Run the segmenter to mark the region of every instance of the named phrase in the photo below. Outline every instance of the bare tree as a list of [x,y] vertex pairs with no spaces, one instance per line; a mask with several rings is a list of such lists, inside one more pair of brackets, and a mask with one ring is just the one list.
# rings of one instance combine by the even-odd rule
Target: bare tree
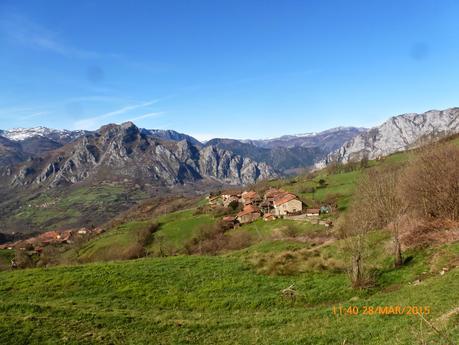
[[416,155],[408,165],[402,177],[401,190],[408,204],[411,211],[417,216],[426,219],[442,219],[459,220],[459,146],[452,144],[447,144],[439,143],[429,146]]
[[394,262],[396,267],[402,266],[403,261],[400,238],[400,226],[402,218],[406,213],[407,207],[403,196],[399,191],[400,169],[396,167],[386,167],[370,169],[362,179],[359,186],[357,194],[359,198],[359,205],[368,224],[373,229],[389,228],[392,232],[394,245]]
[[349,273],[352,284],[354,288],[362,287],[367,285],[368,279],[365,262],[369,252],[367,237],[367,234],[371,227],[367,219],[361,211],[357,202],[354,201],[349,208],[348,212],[343,217],[337,227],[340,235],[344,240],[344,252],[349,258],[350,264]]

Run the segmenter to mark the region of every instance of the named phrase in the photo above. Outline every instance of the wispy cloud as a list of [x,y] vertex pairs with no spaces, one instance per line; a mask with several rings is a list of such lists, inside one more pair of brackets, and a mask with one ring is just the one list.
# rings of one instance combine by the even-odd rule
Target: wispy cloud
[[5,13],[0,18],[0,32],[13,42],[18,43],[22,45],[55,53],[63,56],[82,59],[92,59],[101,57],[103,55],[94,51],[78,48],[66,42],[56,33],[36,23],[27,17],[16,13]]
[[158,117],[164,114],[164,112],[150,112],[130,119],[127,121],[137,121],[148,118],[154,117]]
[[[83,129],[92,130],[96,129],[106,122],[108,118],[111,118],[128,113],[134,110],[144,108],[152,105],[158,102],[158,100],[153,100],[151,101],[143,102],[122,107],[116,110],[112,111],[96,116],[76,121],[73,126],[76,129]],[[148,113],[141,116],[148,117],[145,115],[155,116],[151,114],[157,115],[157,113]]]
[[37,117],[37,116],[49,114],[49,112],[40,107],[7,107],[3,108],[0,108],[0,118],[15,118],[15,120],[25,120],[33,117]]
[[119,63],[129,68],[140,70],[150,73],[155,73],[162,72],[171,68],[171,65],[163,62],[153,61],[140,61],[119,53],[94,51],[78,47],[66,40],[63,35],[40,24],[28,17],[20,13],[8,11],[4,11],[4,13],[0,13],[0,35],[2,35],[14,44],[19,44],[23,46],[49,52],[70,58],[83,59],[102,59],[107,58]]

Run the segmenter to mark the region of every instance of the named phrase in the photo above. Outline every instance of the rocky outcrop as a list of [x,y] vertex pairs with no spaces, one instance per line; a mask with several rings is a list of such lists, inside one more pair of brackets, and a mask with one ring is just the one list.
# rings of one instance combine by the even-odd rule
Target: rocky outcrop
[[360,160],[365,157],[372,159],[402,151],[421,145],[426,142],[457,133],[459,133],[459,108],[452,108],[441,111],[433,110],[420,114],[413,113],[400,115],[389,119],[380,126],[371,129],[364,133],[358,135],[330,154],[321,162],[316,166],[319,168],[325,166],[331,162],[340,162],[345,163],[355,160]]
[[22,167],[13,178],[14,185],[44,184],[50,187],[72,184],[86,180],[99,181],[104,181],[128,179],[152,184],[170,186],[208,179],[217,182],[227,184],[247,184],[254,183],[262,179],[276,177],[277,173],[265,163],[260,163],[248,158],[244,158],[229,151],[210,146],[202,148],[196,146],[188,140],[184,140],[177,142],[159,140],[148,133],[139,129],[133,123],[129,122],[121,125],[111,125],[103,126],[99,131],[85,135],[56,151],[38,162],[34,160]]

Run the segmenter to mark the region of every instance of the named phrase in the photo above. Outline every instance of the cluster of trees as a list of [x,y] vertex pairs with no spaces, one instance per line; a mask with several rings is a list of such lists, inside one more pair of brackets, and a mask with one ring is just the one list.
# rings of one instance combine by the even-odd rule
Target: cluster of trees
[[327,166],[326,169],[329,174],[346,173],[366,168],[369,166],[369,160],[368,155],[365,154],[362,158],[361,160],[352,160],[346,163],[339,162],[335,161],[330,162]]
[[346,246],[345,250],[350,254],[350,276],[354,287],[360,287],[368,284],[369,279],[365,266],[365,261],[370,253],[367,235],[369,231],[383,228],[390,229],[392,234],[394,263],[395,267],[400,267],[403,263],[401,236],[408,219],[422,219],[426,221],[437,221],[441,219],[447,221],[459,221],[459,147],[453,144],[438,144],[427,147],[416,153],[411,161],[405,166],[387,166],[370,168],[362,178],[357,189],[352,203],[339,228],[341,236],[345,238]]

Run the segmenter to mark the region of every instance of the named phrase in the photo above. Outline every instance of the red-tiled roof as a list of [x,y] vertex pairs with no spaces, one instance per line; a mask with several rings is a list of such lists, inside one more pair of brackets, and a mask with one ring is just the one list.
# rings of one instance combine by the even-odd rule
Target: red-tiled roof
[[56,231],[49,231],[37,236],[37,239],[40,241],[49,241],[56,240],[60,238],[60,234]]
[[236,215],[239,217],[249,214],[254,213],[258,213],[260,212],[258,208],[252,205],[248,205],[244,207],[243,211],[240,212]]
[[254,199],[259,197],[258,193],[254,191],[249,191],[242,193],[242,197],[245,199]]
[[297,198],[295,195],[291,194],[283,194],[281,195],[280,195],[274,199],[274,203],[277,207],[278,206],[293,200],[297,200]]

